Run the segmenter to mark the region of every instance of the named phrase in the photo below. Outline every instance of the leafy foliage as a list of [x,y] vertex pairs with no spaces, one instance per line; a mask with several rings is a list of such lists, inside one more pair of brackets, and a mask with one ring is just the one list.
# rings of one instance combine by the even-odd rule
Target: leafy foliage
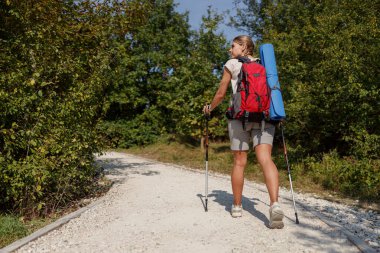
[[[170,93],[171,98],[168,106],[172,111],[173,121],[175,125],[175,133],[179,135],[191,137],[198,140],[201,135],[204,125],[204,118],[202,114],[202,108],[206,103],[210,103],[219,85],[219,81],[222,74],[224,64],[228,58],[226,47],[226,41],[223,35],[216,32],[219,24],[222,20],[221,16],[216,14],[209,7],[207,16],[203,17],[203,23],[198,33],[193,36],[191,45],[189,49],[190,54],[183,62],[181,66],[175,70],[172,78],[168,80],[169,85],[175,87],[174,92]],[[214,137],[224,137],[226,134],[226,122],[223,111],[226,106],[221,106],[214,112],[210,124],[210,134]]]
[[314,157],[309,157],[303,161],[302,174],[310,176],[313,180],[315,182],[323,186],[327,189],[333,190],[353,197],[360,196],[365,199],[379,199],[380,187],[380,167],[379,160],[371,160],[367,159],[363,160],[355,160],[346,158],[344,159],[340,159],[336,151],[331,152],[323,155],[322,159],[317,159]]
[[[119,47],[129,54],[119,55],[119,60],[113,83],[112,91],[108,101],[109,105],[106,121],[101,128],[105,130],[106,137],[114,145],[125,147],[148,144],[156,140],[158,135],[166,133],[171,133],[196,139],[200,137],[203,126],[202,108],[205,103],[211,101],[213,93],[217,87],[222,67],[228,56],[225,50],[225,38],[220,34],[216,34],[216,30],[221,20],[221,16],[218,16],[210,10],[208,16],[204,18],[204,22],[199,33],[190,30],[187,21],[187,14],[181,15],[174,11],[173,1],[169,0],[155,1],[155,9],[151,12],[147,23],[129,34],[125,41],[119,43]],[[225,127],[221,122],[222,114],[216,114],[211,131],[216,136],[225,136]]]
[[173,127],[171,120],[171,113],[167,106],[173,89],[168,82],[172,73],[181,63],[182,59],[186,57],[189,33],[189,28],[184,15],[177,14],[174,10],[173,1],[169,0],[154,1],[154,7],[147,18],[147,22],[129,33],[124,40],[118,42],[118,46],[124,54],[119,54],[115,72],[112,78],[112,87],[110,95],[107,99],[108,107],[106,118],[109,122],[102,127],[111,126],[105,133],[119,136],[117,139],[113,138],[117,145],[125,147],[150,143],[162,132],[170,131]]
[[[108,88],[108,79],[115,50],[112,46],[112,36],[116,39],[121,28],[125,30],[135,22],[134,26],[143,22],[144,12],[140,1],[119,3],[84,1],[1,1],[0,6],[0,21],[2,25],[0,32],[0,151],[0,206],[5,209],[13,209],[30,214],[46,212],[64,205],[69,201],[89,192],[97,172],[93,164],[94,153],[99,152],[102,146],[97,136],[96,126],[103,112],[104,96]],[[128,18],[122,19],[127,13],[139,13],[138,18],[132,20]]]

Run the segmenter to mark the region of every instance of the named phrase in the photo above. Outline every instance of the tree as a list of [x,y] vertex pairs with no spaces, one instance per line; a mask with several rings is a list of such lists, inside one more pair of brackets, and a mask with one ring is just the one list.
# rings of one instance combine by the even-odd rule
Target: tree
[[[198,139],[200,136],[204,127],[204,118],[202,114],[202,109],[205,103],[210,103],[219,85],[219,81],[222,74],[224,63],[228,60],[228,56],[226,48],[226,40],[223,34],[217,32],[218,27],[222,20],[222,16],[217,14],[209,8],[206,16],[203,17],[203,22],[198,33],[193,36],[191,44],[189,48],[189,55],[176,70],[169,82],[175,88],[169,106],[173,113],[173,118],[175,125],[175,132],[180,135]],[[224,116],[225,106],[221,106],[214,112],[210,124],[210,132],[211,136],[225,138],[226,134],[226,121]]]
[[96,127],[103,113],[104,95],[108,89],[108,79],[115,51],[112,38],[116,38],[142,23],[149,4],[142,1],[17,1],[0,2],[0,123],[0,206],[4,209],[13,209],[25,214],[37,214],[43,211],[48,212],[89,191],[96,175],[97,171],[93,164],[95,152],[99,152],[102,146],[98,139]]
[[[128,34],[125,40],[119,44],[127,54],[127,58],[119,54],[116,74],[113,79],[113,86],[109,102],[109,107],[107,115],[107,122],[103,125],[108,137],[117,145],[123,147],[129,147],[133,145],[143,145],[153,142],[162,134],[173,134],[198,139],[200,132],[202,115],[201,110],[205,102],[210,100],[211,93],[215,90],[223,63],[226,59],[225,38],[219,34],[214,34],[221,19],[220,15],[214,17],[210,9],[199,34],[190,30],[187,14],[180,14],[174,11],[174,5],[172,0],[156,1],[147,24]],[[220,135],[220,126],[215,128],[215,134]]]

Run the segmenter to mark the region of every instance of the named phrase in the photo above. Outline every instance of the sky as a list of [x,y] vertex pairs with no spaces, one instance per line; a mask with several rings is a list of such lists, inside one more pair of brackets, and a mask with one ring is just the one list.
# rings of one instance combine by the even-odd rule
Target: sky
[[[235,9],[234,5],[233,0],[174,0],[174,2],[179,4],[176,10],[180,13],[184,13],[185,11],[189,11],[189,22],[193,30],[198,30],[202,22],[202,16],[207,14],[208,6],[211,6],[216,12],[221,13],[225,11],[230,10],[232,15],[235,13],[234,9]],[[231,42],[233,38],[243,33],[239,32],[234,28],[229,27],[225,25],[220,25],[220,31],[223,32],[227,39],[227,41]],[[226,14],[225,16],[225,22],[229,22]]]

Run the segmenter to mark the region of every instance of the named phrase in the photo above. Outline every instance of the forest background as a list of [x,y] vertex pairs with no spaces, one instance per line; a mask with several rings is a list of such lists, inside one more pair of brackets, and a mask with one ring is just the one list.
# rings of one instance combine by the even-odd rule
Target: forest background
[[[228,17],[209,9],[199,30],[190,29],[187,13],[178,13],[172,0],[155,0],[95,1],[8,0],[0,2],[0,208],[3,213],[11,212],[26,216],[45,215],[91,192],[102,172],[95,165],[95,154],[109,148],[128,148],[153,144],[161,141],[187,143],[198,147],[204,130],[203,105],[211,100],[218,86],[229,46],[224,35],[217,31],[222,21],[253,37],[257,45],[268,42],[274,45],[287,116],[285,127],[290,159],[294,163],[293,172],[298,179],[307,176],[324,188],[338,192],[349,197],[376,202],[380,200],[380,90],[379,1],[347,0],[334,1],[300,0],[275,1],[236,0],[238,14]],[[213,142],[227,142],[225,113],[227,99],[213,114],[210,123],[210,134]]]

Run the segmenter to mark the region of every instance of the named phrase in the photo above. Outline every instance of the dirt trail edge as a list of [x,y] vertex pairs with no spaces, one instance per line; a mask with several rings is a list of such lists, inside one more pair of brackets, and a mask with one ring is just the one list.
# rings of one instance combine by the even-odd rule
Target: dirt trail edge
[[369,247],[360,248],[361,240],[357,243],[344,232],[341,227],[328,225],[303,207],[298,205],[299,224],[295,224],[294,211],[290,193],[282,188],[280,192],[280,203],[286,215],[284,220],[285,226],[283,230],[272,230],[268,228],[268,196],[265,186],[246,181],[243,196],[243,217],[235,219],[231,217],[229,212],[232,201],[232,195],[229,176],[209,174],[209,194],[208,212],[204,211],[203,201],[204,187],[204,174],[199,172],[153,161],[122,153],[110,152],[98,157],[99,161],[106,170],[107,176],[114,181],[114,186],[100,202],[86,209],[63,225],[19,248],[16,252],[161,252],[315,252],[377,252]]

